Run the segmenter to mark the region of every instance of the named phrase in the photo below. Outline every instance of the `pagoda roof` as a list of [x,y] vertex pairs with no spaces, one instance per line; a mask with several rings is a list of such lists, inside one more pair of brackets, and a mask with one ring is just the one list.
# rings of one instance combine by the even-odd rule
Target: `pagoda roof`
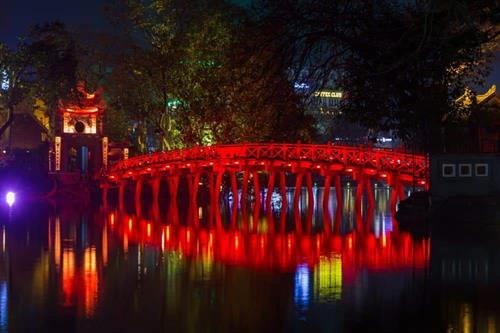
[[102,88],[99,88],[95,91],[91,93],[87,92],[84,87],[82,83],[80,83],[77,88],[77,96],[74,100],[66,101],[60,100],[59,105],[59,111],[80,114],[86,114],[103,113],[105,109],[106,104],[103,98],[102,99],[103,92]]

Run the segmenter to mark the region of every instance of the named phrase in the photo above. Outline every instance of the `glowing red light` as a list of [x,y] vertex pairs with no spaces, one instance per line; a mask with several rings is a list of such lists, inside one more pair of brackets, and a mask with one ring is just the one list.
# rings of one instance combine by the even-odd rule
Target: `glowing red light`
[[[245,165],[247,159],[253,161],[251,165],[270,166],[278,166],[273,160],[279,161],[281,166],[288,169],[295,165],[291,162],[283,162],[291,153],[295,159],[302,159],[309,160],[311,169],[321,170],[323,167],[333,171],[343,171],[350,174],[360,172],[370,175],[377,175],[381,178],[388,178],[394,173],[401,174],[401,179],[408,182],[414,180],[421,186],[427,185],[426,167],[428,163],[426,155],[420,154],[409,157],[396,151],[390,150],[383,150],[371,147],[358,147],[354,148],[348,146],[326,145],[257,143],[238,145],[216,145],[209,148],[189,148],[178,151],[163,152],[133,157],[110,166],[109,173],[106,179],[115,181],[124,176],[131,177],[137,173],[153,172],[152,160],[160,164],[158,170],[172,169],[176,170],[196,166],[212,166],[221,164],[228,165]],[[385,166],[381,169],[376,166],[383,162]],[[413,164],[417,165],[418,169],[410,168]],[[400,169],[401,164],[408,168]],[[224,156],[224,161],[220,160],[220,156]],[[135,168],[143,166],[140,170]]]

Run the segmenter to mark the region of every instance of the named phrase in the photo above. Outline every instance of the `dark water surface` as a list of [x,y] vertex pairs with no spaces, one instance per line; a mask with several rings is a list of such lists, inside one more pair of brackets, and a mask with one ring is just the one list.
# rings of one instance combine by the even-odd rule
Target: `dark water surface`
[[222,206],[220,219],[213,219],[214,212],[205,206],[192,209],[179,207],[177,213],[166,208],[159,211],[144,209],[140,216],[113,208],[84,208],[77,205],[55,206],[18,202],[9,213],[3,206],[0,245],[0,332],[350,332],[496,332],[500,324],[500,243],[494,229],[487,237],[466,235],[446,240],[442,237],[414,236],[398,227],[390,211],[388,189],[378,189],[374,209],[356,206],[348,189],[344,189],[345,197],[342,211],[336,214],[335,198],[327,215],[320,207],[309,208],[301,202],[300,213],[289,212],[284,219],[280,217],[281,198],[273,199],[274,215],[266,214],[263,208],[256,217],[251,205],[235,214],[230,202]]

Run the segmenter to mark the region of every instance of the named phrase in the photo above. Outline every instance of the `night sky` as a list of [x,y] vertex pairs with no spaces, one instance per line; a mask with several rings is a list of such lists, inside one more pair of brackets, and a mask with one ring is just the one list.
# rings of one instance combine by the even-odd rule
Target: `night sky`
[[0,0],[2,4],[0,12],[0,40],[12,44],[16,42],[16,37],[24,33],[29,26],[40,23],[57,20],[63,21],[66,25],[72,29],[87,29],[85,28],[98,29],[108,24],[102,14],[102,7],[106,0]]
[[[16,40],[16,36],[23,34],[29,26],[37,23],[41,23],[53,20],[59,20],[65,22],[70,29],[77,29],[79,30],[92,29],[92,30],[105,28],[108,24],[102,14],[102,7],[106,0],[0,0],[2,4],[0,12],[0,41],[14,44]],[[500,85],[500,54],[497,53],[497,57],[493,64],[494,69],[487,81],[486,87],[492,84]],[[238,0],[240,3],[246,1]]]

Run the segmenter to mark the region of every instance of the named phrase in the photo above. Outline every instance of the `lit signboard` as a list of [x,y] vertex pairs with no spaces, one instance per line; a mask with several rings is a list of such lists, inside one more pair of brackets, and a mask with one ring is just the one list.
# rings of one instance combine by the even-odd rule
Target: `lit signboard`
[[0,88],[3,90],[8,90],[10,86],[9,78],[7,73],[4,69],[4,71],[0,73]]
[[61,138],[60,136],[56,136],[55,139],[55,171],[60,171],[61,169]]
[[315,97],[332,98],[337,98],[339,99],[343,97],[343,93],[340,91],[328,91],[324,90],[322,91],[318,91],[314,92],[313,96]]

